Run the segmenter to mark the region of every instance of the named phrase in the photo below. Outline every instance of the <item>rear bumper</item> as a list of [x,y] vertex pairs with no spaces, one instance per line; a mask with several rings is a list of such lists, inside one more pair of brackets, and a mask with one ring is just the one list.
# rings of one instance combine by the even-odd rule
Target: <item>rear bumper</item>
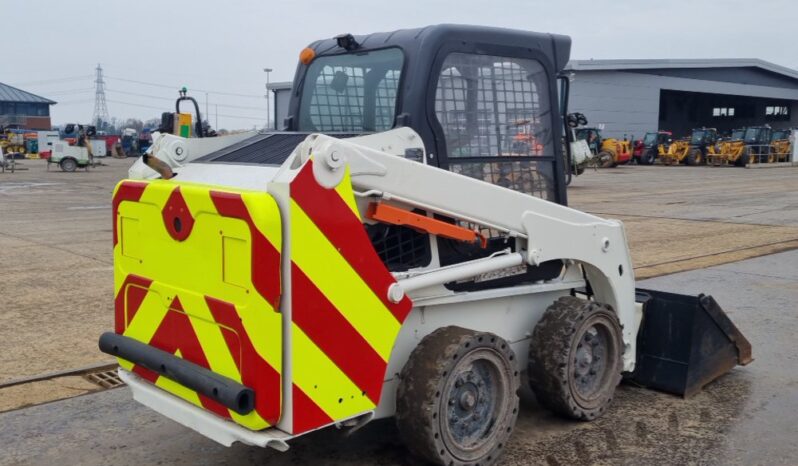
[[236,441],[247,445],[273,448],[282,452],[287,451],[289,447],[287,443],[293,436],[275,428],[259,431],[252,431],[217,416],[160,389],[136,375],[126,370],[120,368],[118,372],[121,379],[129,386],[136,401],[161,414],[221,444],[229,447]]
[[111,332],[105,332],[100,336],[99,345],[101,351],[110,355],[118,357],[146,368],[170,379],[188,388],[198,392],[218,402],[224,406],[244,416],[253,410],[255,394],[253,390],[227,377],[218,374],[164,351],[131,338]]

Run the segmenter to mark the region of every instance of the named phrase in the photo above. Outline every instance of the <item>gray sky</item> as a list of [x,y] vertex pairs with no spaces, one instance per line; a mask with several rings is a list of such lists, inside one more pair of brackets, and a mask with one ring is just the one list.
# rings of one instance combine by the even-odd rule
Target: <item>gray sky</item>
[[[569,1],[505,0],[408,0],[387,2],[355,0],[242,1],[174,0],[95,1],[89,0],[0,0],[4,49],[0,70],[0,81],[60,102],[51,109],[54,124],[90,121],[94,107],[93,72],[98,62],[105,70],[109,113],[112,117],[149,119],[173,108],[177,87],[185,85],[204,108],[205,94],[196,89],[210,90],[211,123],[215,125],[214,104],[218,104],[218,123],[221,128],[246,128],[266,123],[264,67],[274,68],[270,81],[291,81],[300,49],[316,39],[330,37],[343,32],[364,33],[447,22],[507,27],[570,35],[573,41],[572,58],[759,58],[798,69],[798,30],[794,24],[798,16],[795,2],[789,0],[669,1],[633,0],[573,0]],[[163,87],[135,83],[131,81],[159,84]]]

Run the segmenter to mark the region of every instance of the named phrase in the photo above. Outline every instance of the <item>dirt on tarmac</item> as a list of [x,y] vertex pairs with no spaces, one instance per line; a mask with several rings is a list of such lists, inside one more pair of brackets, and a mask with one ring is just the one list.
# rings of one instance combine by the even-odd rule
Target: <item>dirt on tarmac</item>
[[[116,183],[125,176],[132,159],[120,160],[107,158],[100,167],[73,173],[46,170],[44,160],[22,161],[23,171],[0,174],[0,385],[0,412],[101,389],[77,376],[3,388],[4,384],[24,378],[114,361],[97,350],[97,337],[113,325],[113,300],[111,194]],[[575,179],[568,193],[570,206],[625,222],[637,278],[658,276],[798,248],[798,168],[748,169],[700,167],[625,166],[589,172]]]

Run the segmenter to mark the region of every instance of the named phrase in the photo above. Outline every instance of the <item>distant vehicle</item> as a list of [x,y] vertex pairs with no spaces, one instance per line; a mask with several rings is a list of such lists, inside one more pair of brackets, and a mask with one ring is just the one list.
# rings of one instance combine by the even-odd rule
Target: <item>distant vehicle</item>
[[642,165],[650,165],[654,164],[658,157],[665,152],[665,149],[672,139],[672,132],[668,131],[658,131],[656,132],[647,132],[643,139],[636,142],[634,157],[637,162]]
[[[66,139],[62,139],[54,143],[51,156],[47,160],[48,170],[51,164],[57,164],[64,172],[73,172],[80,168],[87,168],[94,165],[94,155],[92,147],[92,142],[90,138],[96,134],[96,128],[93,126],[88,126],[72,124],[67,124],[63,133],[72,135],[73,137]],[[70,140],[74,140],[74,144],[70,144]]]
[[797,130],[793,129],[781,129],[777,130],[774,130],[771,136],[771,150],[774,154],[777,162],[785,162],[789,161],[793,150],[792,149],[795,142],[793,134]]
[[631,142],[625,139],[621,140],[614,138],[603,138],[599,128],[578,128],[576,131],[576,139],[586,141],[593,155],[597,157],[599,162],[599,166],[603,168],[608,168],[627,163],[632,159],[632,153]]
[[718,131],[714,128],[702,128],[694,128],[690,136],[673,142],[669,145],[668,149],[659,154],[659,158],[663,164],[671,165],[684,163],[691,166],[706,164],[707,159],[715,156],[715,145],[718,140]]

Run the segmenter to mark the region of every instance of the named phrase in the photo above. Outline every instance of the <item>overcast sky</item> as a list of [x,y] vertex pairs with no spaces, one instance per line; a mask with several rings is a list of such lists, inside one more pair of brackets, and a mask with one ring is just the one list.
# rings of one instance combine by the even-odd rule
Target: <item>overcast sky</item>
[[571,35],[573,59],[646,58],[758,58],[798,69],[798,8],[791,0],[669,1],[637,0],[574,0],[570,1],[504,0],[407,0],[386,2],[357,0],[246,1],[170,0],[96,1],[88,0],[0,0],[3,57],[0,63],[0,81],[60,102],[51,109],[54,124],[90,121],[94,107],[93,72],[99,62],[105,70],[109,114],[113,117],[149,119],[171,109],[179,86],[185,85],[204,107],[207,89],[212,125],[217,103],[220,128],[246,128],[266,123],[264,67],[272,68],[271,81],[291,81],[299,51],[315,39],[330,37],[343,32],[364,33],[414,27],[445,22],[497,26]]

